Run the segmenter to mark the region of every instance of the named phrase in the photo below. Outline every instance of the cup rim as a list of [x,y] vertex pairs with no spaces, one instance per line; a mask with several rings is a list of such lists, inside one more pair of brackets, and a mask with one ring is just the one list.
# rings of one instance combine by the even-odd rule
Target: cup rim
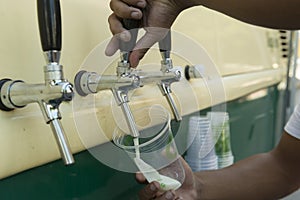
[[116,130],[120,130],[125,133],[124,134],[124,135],[128,135],[130,134],[126,134],[121,128],[117,126],[114,130],[114,135],[113,133],[112,139],[117,146],[123,149],[132,150],[136,148],[137,147],[141,148],[146,146],[152,143],[162,136],[166,131],[168,129],[170,129],[170,125],[171,119],[170,112],[165,108],[161,105],[155,104],[155,105],[144,107],[141,108],[134,111],[138,111],[147,108],[158,107],[166,113],[166,120],[163,126],[164,126],[162,130],[154,137],[148,141],[142,144],[140,144],[137,146],[127,146],[123,145],[115,141],[118,141],[116,137],[117,137],[115,133],[116,133]]

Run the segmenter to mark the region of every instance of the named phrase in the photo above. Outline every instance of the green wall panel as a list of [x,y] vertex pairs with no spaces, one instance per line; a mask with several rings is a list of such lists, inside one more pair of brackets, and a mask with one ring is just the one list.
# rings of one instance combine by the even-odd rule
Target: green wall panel
[[228,110],[231,117],[230,120],[232,149],[235,156],[235,160],[239,160],[254,154],[264,152],[271,150],[274,146],[274,117],[275,119],[274,110],[274,104],[273,99],[271,94],[273,89],[270,88],[266,96],[252,101],[247,99],[247,97],[241,99],[237,102],[233,102],[228,105]]
[[16,175],[0,181],[0,200],[33,200],[38,199],[42,200],[67,199],[73,200],[82,199],[105,199],[110,200],[129,199],[137,199],[133,194],[137,192],[141,186],[136,184],[133,174],[119,172],[102,164],[86,151],[75,155],[76,164],[66,167],[60,160]]

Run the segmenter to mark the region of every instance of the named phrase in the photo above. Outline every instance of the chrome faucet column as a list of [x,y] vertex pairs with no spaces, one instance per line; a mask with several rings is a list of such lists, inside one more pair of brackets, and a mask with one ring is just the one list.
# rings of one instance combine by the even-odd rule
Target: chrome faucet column
[[171,33],[169,29],[165,37],[160,41],[159,42],[159,46],[162,58],[161,65],[161,71],[166,74],[169,73],[174,73],[177,75],[176,76],[170,79],[163,79],[158,85],[161,90],[162,93],[166,98],[171,108],[176,121],[180,121],[183,119],[182,118],[177,108],[174,100],[171,94],[172,92],[171,88],[171,84],[174,82],[178,82],[179,81],[181,77],[181,72],[178,70],[174,70],[172,60],[170,56],[171,52]]
[[128,92],[142,86],[141,85],[140,80],[138,76],[133,72],[130,65],[129,58],[130,54],[135,46],[136,41],[138,32],[139,25],[140,21],[130,20],[123,20],[124,27],[128,29],[131,34],[131,40],[127,42],[120,41],[119,48],[120,46],[120,60],[117,67],[116,75],[105,75],[101,76],[94,72],[90,72],[82,71],[78,72],[76,76],[74,81],[77,93],[82,96],[85,96],[92,93],[96,93],[101,90],[110,89],[112,92],[117,104],[120,106],[125,117],[128,127],[131,132],[133,137],[138,137],[139,133],[135,123],[135,121],[130,108],[128,104],[129,102]]
[[63,73],[63,67],[59,64],[61,47],[61,19],[60,4],[59,0],[37,0],[38,21],[39,23],[40,38],[46,61],[46,66],[44,66],[44,76],[45,82],[41,84],[27,84],[20,80],[2,79],[0,82],[1,93],[0,104],[0,109],[4,111],[10,111],[16,108],[21,108],[31,103],[38,103],[41,109],[44,119],[48,125],[49,123],[53,132],[62,158],[65,164],[69,165],[74,163],[74,159],[66,136],[63,128],[60,122],[61,116],[59,109],[59,105],[63,102],[71,101],[74,95],[72,84],[65,79]]
[[135,46],[137,38],[139,25],[141,21],[124,19],[123,22],[124,27],[130,32],[131,36],[130,41],[126,42],[120,40],[119,46],[120,50],[121,60],[118,64],[117,69],[117,75],[120,79],[125,78],[129,78],[133,80],[132,84],[127,85],[120,87],[116,87],[112,88],[113,95],[118,105],[121,106],[124,115],[129,129],[131,132],[133,137],[138,137],[139,133],[135,123],[135,121],[130,108],[128,104],[129,100],[128,96],[128,92],[140,86],[138,77],[131,73],[132,70],[130,64],[129,57]]
[[124,115],[128,126],[131,132],[133,137],[138,137],[139,135],[132,113],[128,104],[129,100],[128,95],[128,91],[141,87],[141,83],[140,79],[137,75],[133,74],[121,75],[123,76],[115,75],[99,75],[94,72],[81,71],[76,74],[74,82],[77,93],[82,96],[86,96],[90,94],[96,93],[102,90],[107,90],[107,89],[111,90],[118,105],[121,106]]

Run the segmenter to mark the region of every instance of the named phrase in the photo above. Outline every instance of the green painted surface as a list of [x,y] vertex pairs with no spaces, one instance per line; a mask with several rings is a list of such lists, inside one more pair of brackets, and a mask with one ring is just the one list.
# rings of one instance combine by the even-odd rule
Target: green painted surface
[[136,184],[133,174],[120,172],[110,168],[102,164],[91,156],[88,152],[83,152],[75,155],[76,164],[66,167],[60,160],[19,174],[9,178],[0,181],[0,199],[3,200],[53,200],[68,199],[72,200],[83,199],[99,199],[104,200],[137,199],[136,194],[140,187],[140,186]]
[[275,93],[275,87],[266,90],[268,95],[253,101],[247,99],[247,97],[241,99],[237,102],[228,104],[228,109],[230,117],[231,116],[230,120],[231,134],[231,139],[232,149],[235,156],[235,160],[239,160],[254,154],[264,152],[271,150],[274,146],[275,140],[275,122],[276,114],[274,109],[276,106],[277,101],[277,97]]
[[[142,186],[137,184],[133,174],[121,172],[110,168],[102,164],[90,155],[88,151],[75,155],[76,165],[65,167],[60,160],[13,176],[0,181],[0,200],[33,200],[37,199],[48,200],[65,200],[92,200],[96,199],[107,200],[126,200],[137,199],[137,193]],[[236,161],[256,153],[263,152],[271,150],[276,142],[276,134],[278,127],[278,113],[277,108],[280,108],[279,103],[282,95],[278,91],[276,86],[274,86],[259,92],[267,94],[258,98],[254,98],[255,96],[247,96],[227,104],[227,110],[230,116],[231,138],[232,148]],[[172,122],[172,126],[174,132],[181,131],[187,132],[189,116],[186,116],[180,124],[176,122]],[[105,151],[105,145],[100,145],[97,150],[101,151]],[[200,112],[205,114],[209,109]]]

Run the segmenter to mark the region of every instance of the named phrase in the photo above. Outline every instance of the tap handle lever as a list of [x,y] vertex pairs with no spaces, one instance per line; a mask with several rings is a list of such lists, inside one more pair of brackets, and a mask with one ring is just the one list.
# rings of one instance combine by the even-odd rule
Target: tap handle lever
[[160,52],[170,52],[171,50],[171,32],[172,31],[168,30],[166,35],[163,39],[159,41],[159,46]]
[[39,26],[40,38],[42,46],[42,48],[44,52],[51,51],[60,51],[61,49],[61,43],[62,37],[61,32],[62,34],[61,27],[61,20],[60,1],[58,0],[37,0],[38,22]]
[[161,65],[161,71],[165,72],[169,72],[173,67],[173,65],[171,57],[171,31],[169,30],[167,30],[167,32],[165,36],[162,40],[159,41],[159,47],[161,54],[162,58]]
[[129,59],[130,54],[133,50],[136,44],[137,37],[138,33],[138,29],[140,25],[140,21],[136,20],[128,19],[123,19],[123,26],[129,31],[131,36],[130,40],[126,42],[120,39],[119,40],[119,45],[121,60],[118,64],[117,70],[117,74],[118,76],[122,75],[121,76],[130,74],[131,70],[131,67]]
[[131,39],[127,42],[120,40],[120,44],[119,45],[121,51],[124,52],[131,52],[135,46],[137,38],[138,33],[138,29],[140,26],[140,21],[136,20],[128,19],[123,19],[123,24],[124,28],[125,28],[129,31],[131,35]]

